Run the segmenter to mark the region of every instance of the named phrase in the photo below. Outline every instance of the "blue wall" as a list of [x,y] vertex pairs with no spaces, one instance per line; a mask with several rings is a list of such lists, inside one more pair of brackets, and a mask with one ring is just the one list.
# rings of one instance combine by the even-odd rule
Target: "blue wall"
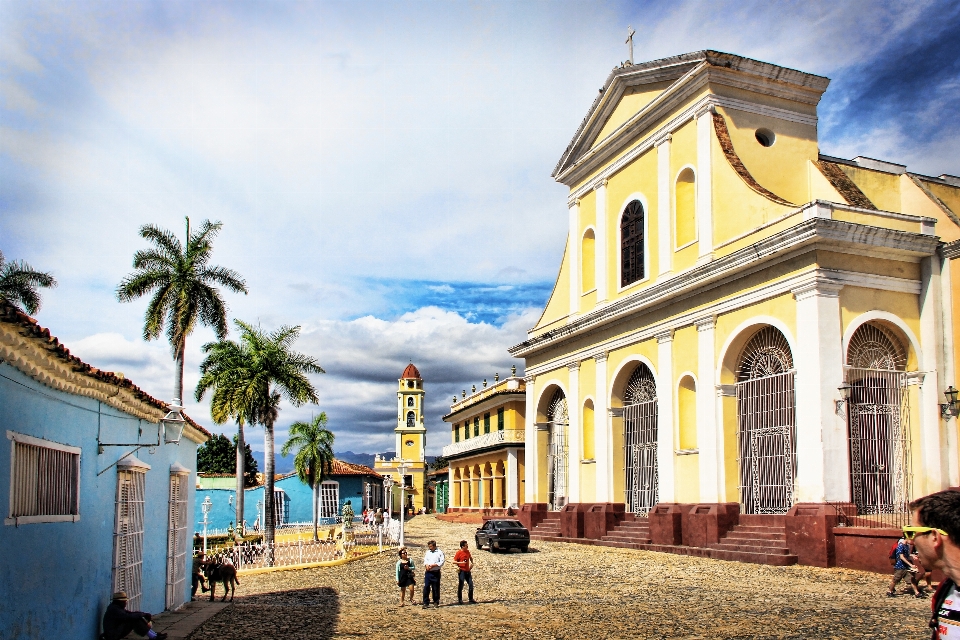
[[[208,516],[209,528],[226,529],[232,522],[235,526],[236,514],[235,504],[230,503],[231,496],[235,502],[236,491],[225,489],[196,489],[195,510],[195,532],[203,533],[203,516],[201,504],[208,495],[213,505]],[[276,488],[283,489],[288,499],[288,522],[312,522],[312,493],[309,487],[294,474],[275,483]],[[370,476],[330,476],[326,480],[339,482],[339,501],[338,514],[342,512],[343,504],[349,499],[356,514],[361,514],[363,501],[363,483],[372,481]],[[252,531],[257,516],[256,503],[263,500],[263,487],[245,489],[244,517],[248,527],[248,533]],[[378,479],[371,491],[371,501],[376,494],[382,497],[383,489]]]
[[[100,620],[112,592],[112,553],[117,474],[116,465],[97,475],[135,447],[106,447],[100,455],[97,446],[98,422],[103,442],[156,443],[157,425],[144,422],[92,399],[58,391],[40,384],[6,363],[0,363],[0,432],[8,430],[81,448],[80,517],[78,522],[11,525],[0,526],[0,593],[0,638],[68,637],[95,638],[99,631]],[[170,465],[176,462],[192,471],[196,468],[196,444],[183,437],[179,445],[169,444],[137,451],[134,455],[151,466],[145,477],[145,506],[142,609],[152,613],[165,609],[167,530]],[[8,439],[0,452],[0,500],[5,518],[9,513],[11,445]],[[193,511],[193,491],[188,492],[188,513]],[[188,487],[196,486],[193,471],[188,480]],[[185,586],[185,598],[189,600],[189,578]]]

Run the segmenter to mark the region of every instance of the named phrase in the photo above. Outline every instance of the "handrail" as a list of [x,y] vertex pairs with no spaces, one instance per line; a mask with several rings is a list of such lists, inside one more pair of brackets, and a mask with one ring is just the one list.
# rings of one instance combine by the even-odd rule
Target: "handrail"
[[525,432],[521,430],[505,430],[503,431],[496,431],[465,440],[445,446],[442,451],[442,456],[447,457],[460,454],[482,448],[493,446],[502,443],[521,443],[525,442]]

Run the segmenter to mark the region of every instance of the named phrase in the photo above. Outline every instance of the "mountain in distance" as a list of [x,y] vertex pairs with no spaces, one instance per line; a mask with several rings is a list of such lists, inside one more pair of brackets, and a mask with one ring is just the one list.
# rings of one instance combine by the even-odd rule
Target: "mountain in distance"
[[[275,457],[275,472],[277,475],[290,473],[294,470],[293,459],[293,455],[288,456],[285,458],[277,454]],[[257,461],[259,473],[263,473],[265,467],[264,462],[264,452],[253,450],[252,452],[254,459]]]
[[[370,453],[357,453],[349,451],[335,453],[336,458],[345,462],[364,465],[373,469],[376,455],[380,455],[387,459],[391,459],[395,456],[395,452],[391,451],[383,452],[378,454]],[[435,456],[425,456],[426,463],[430,464],[434,461]]]

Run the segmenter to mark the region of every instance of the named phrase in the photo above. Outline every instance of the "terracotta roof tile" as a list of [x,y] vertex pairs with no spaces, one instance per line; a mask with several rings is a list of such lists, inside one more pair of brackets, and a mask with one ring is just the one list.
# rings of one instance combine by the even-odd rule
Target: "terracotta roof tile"
[[[19,333],[23,336],[41,343],[43,348],[59,359],[69,364],[74,372],[107,383],[129,390],[135,398],[144,403],[165,411],[169,409],[168,404],[148,394],[128,379],[112,372],[99,369],[77,358],[47,329],[39,325],[36,320],[17,309],[6,300],[0,299],[0,322],[16,325],[20,327]],[[183,415],[188,424],[208,437],[212,434],[184,413]]]
[[404,370],[401,379],[421,379],[420,373],[416,367],[410,362]]
[[850,205],[864,209],[877,210],[877,208],[869,199],[839,166],[838,164],[821,159],[814,163],[831,184]]

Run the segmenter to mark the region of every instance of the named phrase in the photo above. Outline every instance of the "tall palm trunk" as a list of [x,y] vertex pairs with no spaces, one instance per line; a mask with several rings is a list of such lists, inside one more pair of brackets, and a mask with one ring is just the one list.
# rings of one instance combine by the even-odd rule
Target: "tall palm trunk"
[[245,477],[245,443],[243,422],[239,419],[237,422],[238,427],[236,465],[237,493],[236,498],[236,516],[237,530],[240,531],[244,518]]
[[[264,426],[265,431],[264,446],[264,453],[265,457],[264,466],[265,479],[264,486],[264,541],[269,545],[273,544],[275,537],[274,478],[275,461],[274,456],[274,426],[272,420],[266,420]],[[273,566],[273,553],[268,550],[268,566]]]
[[310,486],[312,490],[314,506],[313,513],[313,529],[314,541],[318,541],[319,500],[318,499],[320,486],[314,470],[315,461],[311,461]]
[[183,394],[184,362],[185,340],[179,350],[176,356],[176,369],[175,392],[175,396],[181,405],[182,406],[185,400]]

